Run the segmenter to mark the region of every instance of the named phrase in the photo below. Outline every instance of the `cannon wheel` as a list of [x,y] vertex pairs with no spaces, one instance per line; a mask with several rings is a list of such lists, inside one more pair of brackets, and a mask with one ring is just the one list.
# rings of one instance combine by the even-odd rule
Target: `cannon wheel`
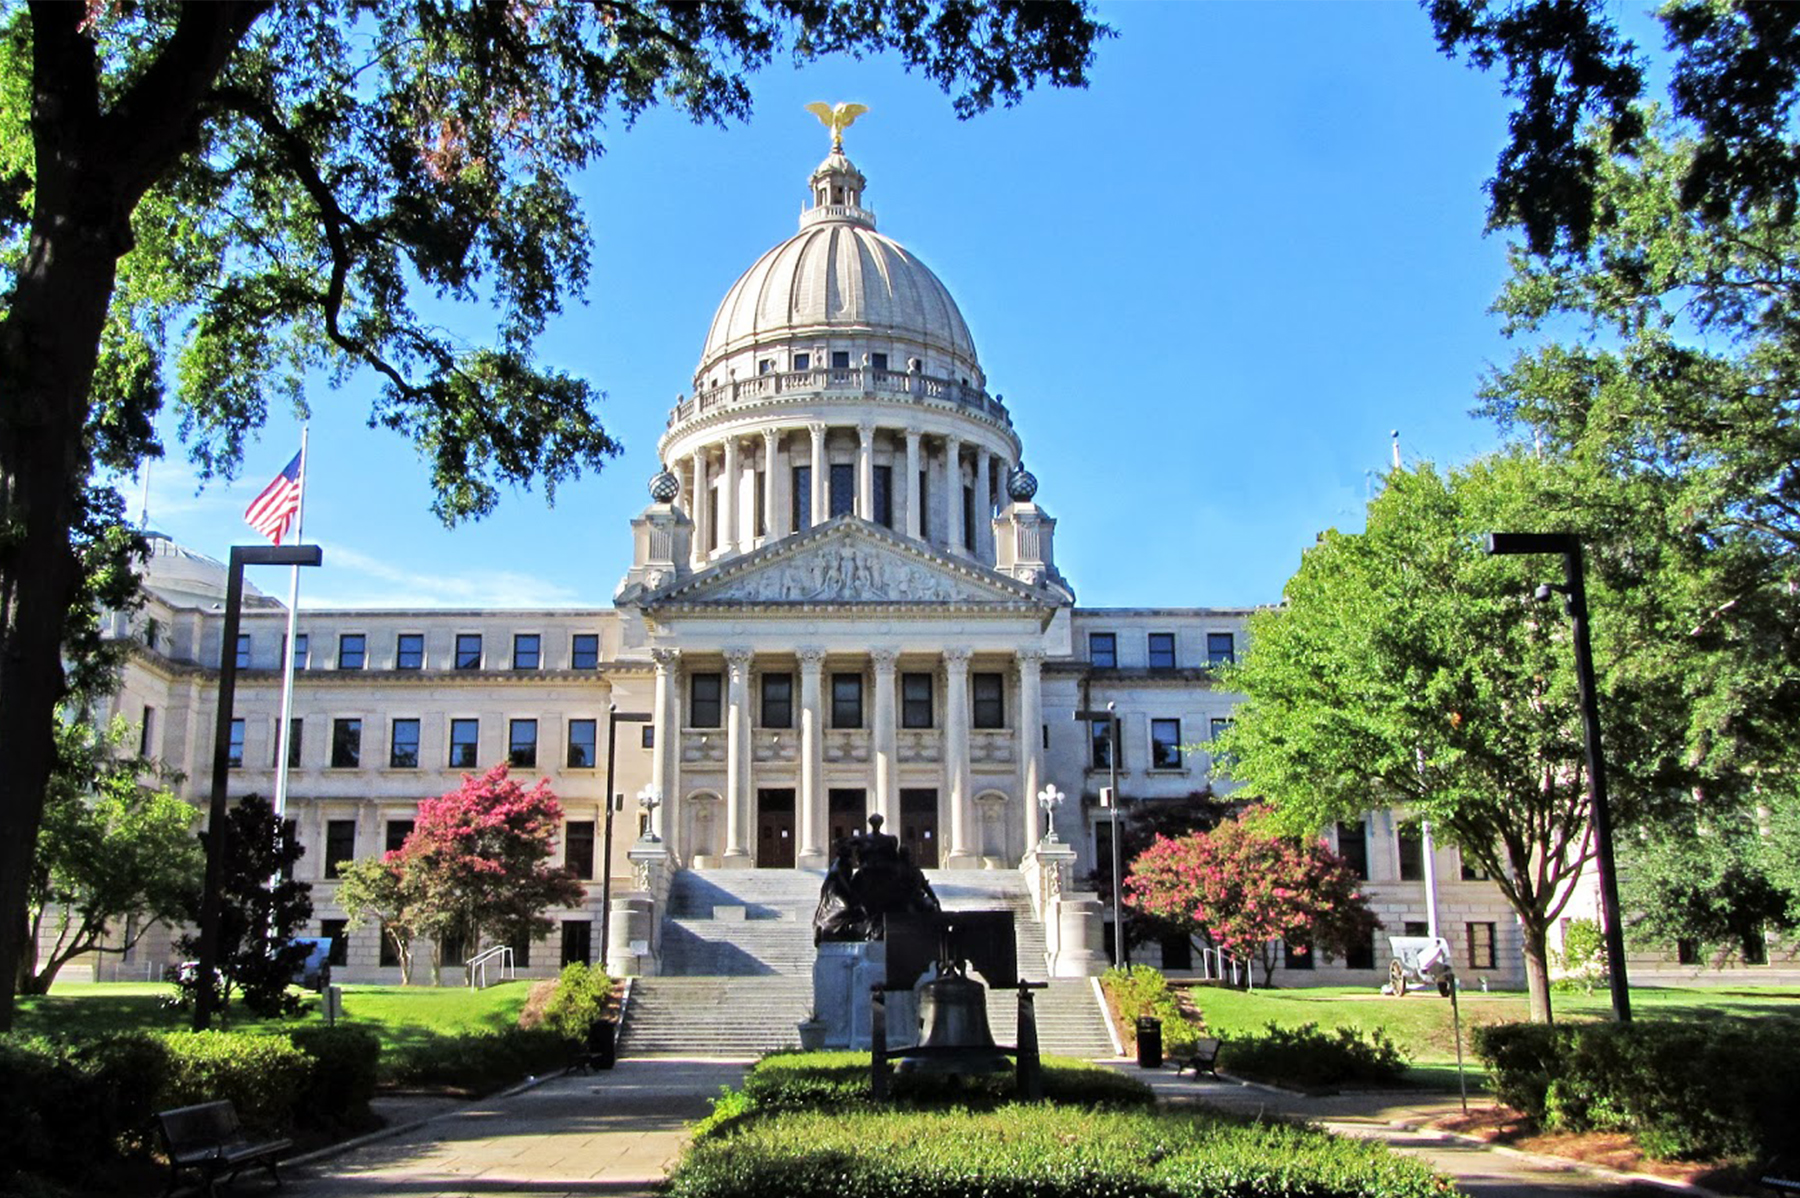
[[1391,962],[1389,970],[1389,991],[1395,996],[1404,996],[1406,992],[1406,972],[1404,964],[1398,958]]

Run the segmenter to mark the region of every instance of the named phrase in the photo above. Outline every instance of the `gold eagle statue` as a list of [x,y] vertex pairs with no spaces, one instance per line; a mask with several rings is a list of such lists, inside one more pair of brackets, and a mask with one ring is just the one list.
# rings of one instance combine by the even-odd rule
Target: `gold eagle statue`
[[864,104],[840,102],[834,106],[819,101],[806,104],[806,110],[814,114],[831,133],[833,151],[842,152],[842,131],[849,127],[857,117],[870,110]]

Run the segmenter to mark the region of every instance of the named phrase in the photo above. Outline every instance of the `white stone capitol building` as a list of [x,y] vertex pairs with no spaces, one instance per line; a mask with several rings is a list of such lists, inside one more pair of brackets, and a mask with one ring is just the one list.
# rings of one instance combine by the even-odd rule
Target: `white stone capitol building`
[[[1097,972],[1104,965],[1098,901],[1077,893],[1111,818],[1096,801],[1111,772],[1104,724],[1076,717],[1114,704],[1121,720],[1120,791],[1135,803],[1186,799],[1211,785],[1210,740],[1230,717],[1235,697],[1213,687],[1211,667],[1240,651],[1245,608],[1082,609],[1054,563],[1053,531],[1007,409],[991,392],[971,334],[949,291],[932,271],[878,229],[861,173],[836,145],[812,174],[798,232],[761,256],[727,292],[706,336],[691,394],[671,411],[648,506],[631,521],[632,563],[610,606],[551,610],[306,610],[300,614],[288,815],[298,821],[323,933],[344,935],[332,895],[337,864],[399,845],[419,799],[456,788],[462,775],[509,759],[523,778],[547,777],[567,809],[565,861],[593,883],[587,908],[552,913],[561,933],[527,948],[526,972],[550,973],[564,960],[599,957],[600,871],[614,876],[613,968],[663,971],[663,918],[672,881],[706,879],[726,894],[747,874],[822,868],[834,841],[879,812],[920,864],[951,879],[1026,875],[1055,973]],[[129,631],[138,638],[117,710],[142,725],[144,748],[185,772],[194,799],[206,794],[222,624],[223,567],[159,539],[149,572],[150,606]],[[286,611],[271,598],[249,595],[239,645],[231,794],[272,793]],[[1464,878],[1451,849],[1436,854],[1440,922],[1463,967],[1511,982],[1519,976],[1516,934],[1491,884]],[[1366,874],[1389,931],[1427,919],[1418,848],[1385,812],[1332,832]],[[398,979],[372,927],[344,938],[340,979]],[[1373,947],[1349,961],[1292,960],[1320,979],[1378,981],[1388,954]],[[608,712],[649,718],[620,725],[614,768],[614,852],[603,862]],[[1035,797],[1051,783],[1071,797],[1053,813],[1058,851],[1033,853],[1049,830]],[[638,798],[652,786],[663,802],[644,812]]]

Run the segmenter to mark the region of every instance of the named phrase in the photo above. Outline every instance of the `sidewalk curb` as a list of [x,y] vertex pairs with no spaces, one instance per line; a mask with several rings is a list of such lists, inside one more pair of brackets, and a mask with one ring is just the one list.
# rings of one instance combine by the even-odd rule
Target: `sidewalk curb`
[[540,1076],[532,1076],[504,1090],[466,1102],[453,1108],[407,1122],[383,1127],[349,1139],[325,1145],[302,1154],[280,1160],[281,1166],[304,1166],[324,1161],[374,1143],[416,1130],[438,1120],[457,1115],[480,1103],[511,1097],[530,1090],[546,1082],[568,1074],[567,1068]]
[[1431,1136],[1442,1141],[1463,1143],[1486,1151],[1527,1161],[1537,1166],[1567,1172],[1583,1173],[1606,1180],[1646,1184],[1677,1190],[1703,1198],[1734,1198],[1694,1182],[1637,1172],[1622,1171],[1603,1165],[1552,1155],[1532,1152],[1462,1133],[1427,1127],[1421,1120],[1394,1120],[1385,1125],[1411,1134]]

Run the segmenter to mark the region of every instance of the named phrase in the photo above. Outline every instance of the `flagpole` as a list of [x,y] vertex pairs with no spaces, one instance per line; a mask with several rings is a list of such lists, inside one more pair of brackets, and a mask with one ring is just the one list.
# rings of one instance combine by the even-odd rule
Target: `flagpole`
[[[291,717],[297,641],[297,609],[301,567],[295,566],[292,571],[288,609],[281,702],[277,736],[276,782],[273,810],[277,821],[284,820],[288,786],[289,745],[291,734]],[[307,469],[308,425],[303,425],[300,455],[299,494],[294,523],[294,543],[303,543],[304,498]]]

